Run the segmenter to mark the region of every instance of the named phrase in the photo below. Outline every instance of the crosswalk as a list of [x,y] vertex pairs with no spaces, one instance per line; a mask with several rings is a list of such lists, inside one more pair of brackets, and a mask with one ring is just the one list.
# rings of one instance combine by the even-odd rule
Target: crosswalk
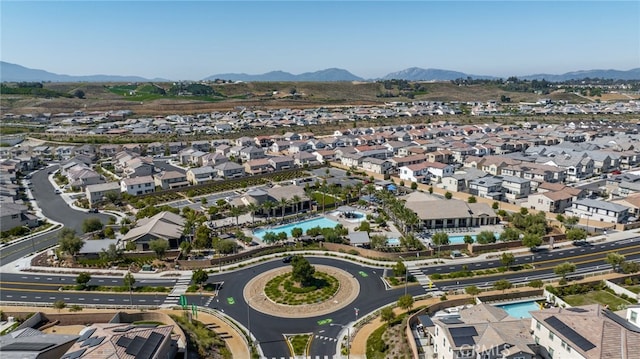
[[187,275],[182,275],[177,281],[174,287],[167,297],[162,305],[164,307],[169,307],[178,305],[180,296],[186,293],[187,290],[191,281],[191,277]]
[[315,335],[315,339],[323,341],[330,341],[337,342],[337,339],[335,338],[328,337],[319,335]]
[[430,292],[433,291],[437,290],[436,286],[431,281],[428,276],[423,273],[419,268],[409,264],[407,268],[408,273],[414,277],[415,277],[418,282],[425,290]]

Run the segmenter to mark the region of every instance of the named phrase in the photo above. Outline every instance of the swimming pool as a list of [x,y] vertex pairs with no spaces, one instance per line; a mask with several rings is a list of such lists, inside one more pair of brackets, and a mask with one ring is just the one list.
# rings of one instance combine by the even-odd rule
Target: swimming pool
[[516,318],[531,318],[529,311],[535,311],[540,310],[540,305],[535,301],[526,301],[522,302],[506,304],[495,305],[495,306],[505,310],[511,317]]
[[[449,236],[449,243],[452,244],[463,244],[464,242],[464,235],[460,236]],[[500,235],[499,233],[494,233],[494,236],[497,238],[495,239],[499,239]],[[474,241],[475,243],[477,235],[471,235],[471,237]]]
[[281,226],[268,228],[261,228],[254,231],[253,235],[263,240],[265,234],[268,232],[272,232],[276,233],[285,232],[289,238],[291,234],[293,228],[301,228],[304,235],[308,229],[317,227],[326,228],[333,228],[339,223],[324,217],[317,218],[305,221],[297,222]]
[[397,238],[387,238],[386,243],[387,246],[399,246],[400,244],[400,240]]

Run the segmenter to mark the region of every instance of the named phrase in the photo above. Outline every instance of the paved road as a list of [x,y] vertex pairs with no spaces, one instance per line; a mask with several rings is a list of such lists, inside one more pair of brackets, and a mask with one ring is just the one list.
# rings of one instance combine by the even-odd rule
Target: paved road
[[59,167],[56,165],[38,171],[32,174],[32,181],[33,184],[32,193],[43,213],[47,217],[57,222],[64,223],[65,227],[74,229],[78,234],[82,233],[82,224],[84,220],[94,217],[98,217],[102,222],[106,224],[111,216],[101,213],[96,214],[75,210],[68,206],[66,202],[62,199],[60,195],[54,193],[55,189],[48,179],[48,171],[54,171]]

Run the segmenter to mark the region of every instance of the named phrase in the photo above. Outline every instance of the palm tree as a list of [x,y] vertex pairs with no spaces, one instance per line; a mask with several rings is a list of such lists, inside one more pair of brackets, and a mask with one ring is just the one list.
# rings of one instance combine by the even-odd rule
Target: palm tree
[[238,206],[231,206],[230,211],[231,216],[236,218],[236,226],[240,225],[239,224],[239,217],[243,212],[243,208],[242,208]]
[[280,205],[282,208],[282,219],[284,219],[285,209],[288,204],[289,203],[287,199],[283,197],[281,197],[280,200]]
[[246,207],[247,211],[251,214],[252,221],[252,225],[255,221],[255,212],[258,211],[259,207],[255,203],[251,202]]
[[267,220],[270,220],[271,212],[274,207],[275,207],[275,203],[273,201],[267,200],[262,205],[263,209],[267,212]]
[[295,210],[296,216],[298,215],[300,202],[301,202],[301,197],[297,195],[295,195],[292,197],[292,201],[295,206]]

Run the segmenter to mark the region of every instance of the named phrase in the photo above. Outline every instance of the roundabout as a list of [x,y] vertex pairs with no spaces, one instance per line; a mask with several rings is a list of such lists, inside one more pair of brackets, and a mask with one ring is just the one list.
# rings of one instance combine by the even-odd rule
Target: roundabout
[[[321,272],[329,278],[328,282],[334,282],[330,279],[335,279],[335,292],[333,292],[334,287],[320,288],[305,294],[295,294],[294,298],[317,298],[313,303],[300,299],[290,301],[297,304],[276,303],[277,298],[284,297],[287,293],[283,283],[288,280],[288,275],[291,271],[291,267],[280,267],[262,273],[256,276],[245,285],[243,292],[243,296],[248,305],[255,310],[275,317],[296,318],[309,318],[332,313],[345,307],[356,300],[360,291],[360,285],[357,279],[345,270],[329,266],[315,264],[316,273]],[[278,297],[265,294],[273,292],[273,286],[278,286],[282,295]],[[316,292],[330,289],[333,294],[328,297]]]

